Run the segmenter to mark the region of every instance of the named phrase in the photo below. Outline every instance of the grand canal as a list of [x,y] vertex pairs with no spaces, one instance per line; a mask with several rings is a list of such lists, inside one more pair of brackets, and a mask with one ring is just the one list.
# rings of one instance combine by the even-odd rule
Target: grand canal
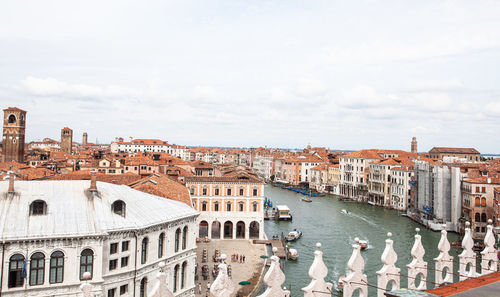
[[[310,281],[308,270],[313,260],[313,253],[317,242],[322,242],[323,259],[330,272],[326,280],[335,284],[340,275],[347,275],[347,262],[352,252],[352,246],[355,236],[368,241],[368,249],[362,252],[365,260],[365,272],[368,277],[368,284],[377,285],[376,272],[383,266],[380,258],[384,248],[388,232],[393,233],[394,248],[398,256],[397,267],[401,268],[401,273],[407,275],[406,265],[410,263],[412,259],[410,252],[414,242],[415,228],[421,227],[422,241],[426,251],[425,258],[429,267],[434,268],[433,260],[438,254],[437,246],[440,238],[440,233],[427,230],[408,218],[399,216],[397,211],[384,209],[363,204],[342,202],[332,195],[314,198],[312,204],[301,201],[302,195],[291,191],[270,186],[266,186],[266,197],[271,199],[274,205],[283,204],[289,206],[293,215],[293,222],[289,222],[269,220],[265,222],[265,230],[268,238],[282,233],[286,234],[296,228],[303,232],[303,237],[296,242],[288,244],[299,251],[299,259],[295,261],[289,261],[284,264],[284,270],[286,277],[285,286],[292,291],[292,296],[303,296],[301,288],[306,286]],[[457,234],[449,233],[448,237],[451,242],[456,240]],[[376,296],[376,289],[369,287],[369,296]],[[434,272],[429,270],[428,281],[434,281]],[[452,246],[450,253],[456,260],[457,250]],[[402,286],[407,287],[407,278],[401,277]],[[342,208],[348,210],[349,214],[345,215],[341,213]],[[458,266],[458,261],[454,262],[454,271]],[[428,283],[428,288],[433,288],[434,284]]]

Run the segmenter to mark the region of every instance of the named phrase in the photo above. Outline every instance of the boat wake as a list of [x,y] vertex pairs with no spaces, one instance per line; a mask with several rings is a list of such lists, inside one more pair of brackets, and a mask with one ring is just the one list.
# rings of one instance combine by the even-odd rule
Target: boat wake
[[362,216],[358,215],[354,213],[349,213],[350,216],[357,218],[364,221],[365,222],[374,227],[378,227],[375,223],[369,220]]

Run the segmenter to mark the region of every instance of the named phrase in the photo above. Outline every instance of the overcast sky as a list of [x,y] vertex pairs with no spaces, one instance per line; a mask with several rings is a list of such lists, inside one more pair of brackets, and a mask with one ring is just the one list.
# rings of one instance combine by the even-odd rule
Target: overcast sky
[[500,153],[500,1],[402,1],[292,1],[88,1],[36,1],[2,0],[0,6],[0,107],[16,106],[27,110],[27,141],[50,137],[58,140],[62,126],[73,128],[76,141],[81,141],[82,132],[88,132],[90,141],[109,142],[116,137],[159,138],[179,145],[304,147],[308,144],[338,149],[388,148],[409,150],[412,135],[418,138],[420,152],[435,146],[475,147],[482,153]]

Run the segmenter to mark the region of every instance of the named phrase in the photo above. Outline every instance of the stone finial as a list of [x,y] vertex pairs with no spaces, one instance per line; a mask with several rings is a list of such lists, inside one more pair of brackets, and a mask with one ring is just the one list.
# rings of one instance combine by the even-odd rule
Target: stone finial
[[153,288],[150,295],[149,293],[147,297],[172,297],[174,296],[172,292],[168,289],[167,284],[167,275],[164,271],[165,266],[166,266],[165,262],[161,261],[158,265],[160,269],[157,275],[157,282]]
[[[461,254],[458,256],[460,260],[459,261],[459,273],[460,275],[459,280],[461,281],[471,277],[476,277],[476,267],[475,269],[476,261],[476,255],[474,251],[473,252],[474,242],[471,235],[470,223],[466,221],[465,233],[462,242],[462,246],[463,250]],[[467,270],[467,266],[469,266],[469,270]]]
[[80,285],[80,290],[82,291],[83,295],[83,297],[91,297],[91,293],[93,286],[87,282],[91,279],[91,273],[89,272],[84,272],[82,276],[83,280],[86,282]]
[[489,225],[487,227],[487,231],[484,240],[485,247],[481,253],[482,257],[481,266],[481,274],[483,275],[498,271],[498,263],[499,261],[497,256],[497,252],[495,248],[495,239],[493,231],[492,220],[488,220]]
[[[427,273],[427,262],[424,261],[423,257],[425,254],[425,250],[422,244],[421,239],[421,235],[417,234],[416,233],[415,237],[415,241],[413,246],[411,250],[411,254],[413,259],[410,264],[407,265],[408,269],[408,289],[424,291],[427,287],[426,285]],[[418,288],[415,283],[416,279],[418,275],[421,275],[421,280]],[[415,228],[417,233],[421,230],[419,228]]]
[[[267,287],[264,293],[256,297],[290,297],[290,291],[285,290],[281,287],[285,280],[285,276],[280,267],[280,259],[276,255],[270,256],[271,263],[270,267],[266,273],[263,280]],[[276,253],[277,247],[273,248],[273,253]]]
[[[384,265],[380,270],[376,272],[378,276],[377,279],[377,286],[382,289],[377,289],[377,297],[385,297],[384,290],[389,282],[393,283],[392,289],[396,290],[400,288],[400,269],[395,266],[397,259],[397,255],[393,247],[393,242],[390,238],[385,240],[386,246],[383,253],[382,252],[381,260]],[[391,237],[392,233],[389,232],[386,236]]]
[[[314,252],[314,260],[309,270],[309,275],[312,280],[309,285],[301,289],[304,293],[304,297],[327,297],[331,296],[331,290],[333,285],[330,283],[326,283],[324,279],[328,274],[328,270],[322,258],[323,254],[319,249]],[[318,249],[321,248],[321,243],[317,243],[316,246]]]
[[[360,251],[361,249],[359,244],[352,245],[353,251],[347,265],[350,271],[346,277],[342,279],[343,285],[343,297],[351,297],[355,291],[359,289],[360,293],[360,296],[368,296],[367,276],[363,272],[365,263]],[[359,239],[356,241],[359,242]]]
[[434,258],[435,264],[435,269],[439,271],[446,271],[445,277],[443,277],[442,273],[435,273],[435,281],[438,286],[444,283],[453,283],[453,257],[449,255],[450,244],[447,238],[447,233],[446,229],[441,231],[441,236],[440,240],[438,244],[438,249],[440,252],[438,257]]
[[224,253],[219,258],[223,261],[218,265],[219,271],[217,277],[213,283],[210,288],[210,292],[213,296],[218,297],[230,297],[235,289],[235,285],[229,277],[227,271],[227,264],[225,264],[225,260],[227,257]]

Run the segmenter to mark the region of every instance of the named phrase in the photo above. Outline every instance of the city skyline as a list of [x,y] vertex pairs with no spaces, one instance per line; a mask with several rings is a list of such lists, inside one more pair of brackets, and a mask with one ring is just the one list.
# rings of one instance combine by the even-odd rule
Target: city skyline
[[[412,135],[417,137],[420,151],[427,151],[434,146],[474,147],[483,153],[498,153],[500,112],[499,90],[495,78],[498,73],[499,52],[500,4],[490,1],[475,3],[449,1],[379,5],[379,1],[358,1],[346,3],[310,2],[306,5],[296,2],[245,3],[241,2],[197,2],[167,3],[152,1],[148,5],[116,2],[73,4],[58,1],[44,2],[5,2],[0,11],[0,53],[3,57],[0,69],[0,102],[4,108],[16,106],[27,111],[26,141],[59,137],[60,129],[67,126],[74,130],[74,140],[80,141],[82,132],[88,132],[90,142],[110,143],[115,137],[160,138],[175,144],[234,147],[304,147],[308,144],[346,150],[369,148],[409,149]],[[22,7],[27,3],[33,8],[29,12]]]

